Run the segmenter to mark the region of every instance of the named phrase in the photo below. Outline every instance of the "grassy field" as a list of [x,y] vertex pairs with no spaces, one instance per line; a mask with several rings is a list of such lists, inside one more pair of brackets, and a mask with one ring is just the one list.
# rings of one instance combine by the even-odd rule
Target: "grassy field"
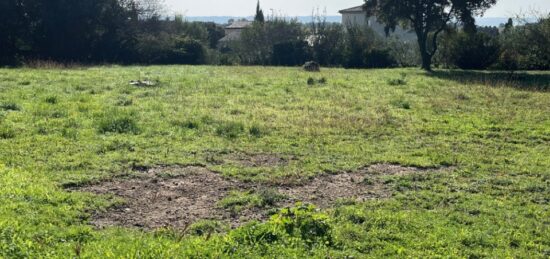
[[[521,74],[517,82],[508,82],[506,74],[438,71],[430,75],[416,69],[370,70],[325,69],[320,73],[307,73],[295,68],[168,66],[164,67],[99,67],[76,69],[0,69],[0,258],[59,257],[137,258],[182,257],[270,257],[289,258],[306,257],[339,258],[390,257],[549,258],[550,251],[550,73]],[[320,175],[354,171],[375,164],[393,164],[423,168],[453,168],[442,173],[413,174],[387,177],[384,183],[392,193],[389,197],[364,201],[343,200],[328,208],[318,209],[302,205],[276,212],[268,221],[248,223],[232,230],[219,222],[203,221],[183,230],[166,228],[153,230],[121,227],[96,228],[90,224],[95,211],[104,211],[119,201],[107,195],[98,195],[66,189],[136,173],[141,169],[164,165],[203,166],[230,179],[251,183],[276,184],[306,181]],[[227,154],[266,154],[291,160],[264,167],[226,161]],[[263,204],[260,196],[248,193],[233,193],[222,204]],[[129,85],[130,80],[152,80],[156,86],[144,87]]]

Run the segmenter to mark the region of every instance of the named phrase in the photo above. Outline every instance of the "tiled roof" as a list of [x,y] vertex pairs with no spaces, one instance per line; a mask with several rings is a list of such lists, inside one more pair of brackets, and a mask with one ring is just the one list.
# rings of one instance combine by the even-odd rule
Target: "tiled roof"
[[365,11],[363,9],[364,5],[359,5],[361,6],[358,6],[346,9],[340,10],[339,13],[361,13]]
[[230,25],[225,28],[228,29],[242,29],[248,27],[252,25],[252,22],[250,21],[235,21]]

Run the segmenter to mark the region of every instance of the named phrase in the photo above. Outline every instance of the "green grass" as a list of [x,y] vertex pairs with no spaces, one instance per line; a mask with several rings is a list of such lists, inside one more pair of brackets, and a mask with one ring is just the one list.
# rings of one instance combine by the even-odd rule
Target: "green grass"
[[[324,69],[318,77],[327,79],[313,87],[307,84],[311,75],[296,68],[154,66],[150,67],[100,67],[64,70],[0,69],[0,257],[146,257],[291,257],[471,257],[548,257],[550,253],[550,111],[549,72],[522,74],[517,81],[510,83],[497,74],[441,71],[430,74],[414,69],[378,70]],[[227,176],[249,181],[266,183],[355,169],[375,163],[393,163],[420,167],[453,166],[457,169],[448,173],[397,177],[389,183],[394,191],[392,198],[358,203],[343,203],[322,211],[305,206],[282,210],[266,223],[253,223],[228,232],[217,222],[199,222],[184,234],[171,229],[151,231],[119,228],[95,229],[88,224],[92,210],[105,210],[112,201],[104,197],[66,191],[63,187],[111,177],[129,172],[134,166],[202,164]],[[251,168],[238,164],[211,163],[232,152],[251,154],[274,154],[295,158],[290,162],[271,167]],[[157,78],[160,83],[157,87],[143,88],[129,85],[129,80]],[[238,195],[234,198],[248,207],[259,199],[257,194]]]

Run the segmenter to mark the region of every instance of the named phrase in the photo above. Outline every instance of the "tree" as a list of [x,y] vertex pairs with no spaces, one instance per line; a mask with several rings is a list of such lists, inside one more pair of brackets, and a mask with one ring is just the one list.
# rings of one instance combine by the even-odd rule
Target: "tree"
[[254,20],[255,22],[264,23],[265,21],[265,17],[263,11],[260,6],[260,2],[258,1],[257,3],[256,12]]
[[411,29],[416,33],[420,52],[422,60],[422,68],[428,71],[431,71],[432,58],[437,51],[438,46],[437,42],[439,34],[443,32],[449,23],[455,21],[463,23],[465,31],[475,31],[475,20],[474,16],[483,15],[484,11],[496,3],[496,0],[365,0],[364,8],[369,16],[376,16],[379,21],[385,24],[386,33],[394,31],[398,25]]

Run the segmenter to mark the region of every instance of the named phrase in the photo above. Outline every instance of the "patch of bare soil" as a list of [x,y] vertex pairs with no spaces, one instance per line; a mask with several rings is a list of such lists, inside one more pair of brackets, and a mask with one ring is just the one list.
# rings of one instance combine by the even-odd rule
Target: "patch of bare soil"
[[413,167],[406,167],[398,165],[386,164],[375,164],[356,171],[330,175],[324,175],[317,177],[298,186],[287,186],[279,187],[279,192],[286,195],[296,202],[300,201],[314,204],[322,208],[329,207],[339,200],[344,200],[363,201],[371,199],[390,198],[392,193],[392,187],[384,182],[383,176],[404,176],[410,174],[425,173],[431,171],[441,171],[447,169],[432,169]]
[[224,159],[229,161],[234,162],[246,167],[270,167],[283,166],[288,164],[291,159],[286,158],[273,154],[255,154],[235,153],[225,155]]
[[91,192],[97,194],[111,194],[125,199],[124,205],[113,208],[104,213],[94,214],[93,224],[99,227],[114,226],[130,226],[148,228],[172,227],[177,228],[184,228],[199,219],[206,219],[223,220],[225,212],[217,207],[217,202],[223,198],[232,188],[244,188],[244,184],[226,179],[216,173],[201,167],[160,167],[147,170],[139,178],[117,179],[96,185],[84,187],[79,191]]
[[[206,219],[224,221],[236,226],[254,219],[262,220],[267,218],[267,208],[255,208],[243,210],[237,215],[218,206],[219,202],[233,190],[240,191],[251,191],[265,188],[274,189],[287,198],[277,203],[275,207],[291,206],[296,202],[302,202],[311,203],[323,208],[329,207],[342,198],[360,201],[371,199],[391,197],[392,188],[383,182],[382,176],[392,175],[404,175],[438,170],[382,164],[367,167],[357,171],[331,175],[323,175],[297,185],[285,185],[273,186],[249,184],[225,178],[218,174],[203,167],[190,166],[186,167],[175,166],[165,167],[158,167],[140,171],[138,176],[130,178],[120,178],[94,185],[82,187],[77,190],[99,194],[110,194],[122,198],[126,203],[110,209],[105,212],[96,212],[91,223],[100,228],[111,226],[121,226],[151,229],[166,227],[185,229],[191,224],[202,219]],[[270,159],[258,157],[259,162]]]

